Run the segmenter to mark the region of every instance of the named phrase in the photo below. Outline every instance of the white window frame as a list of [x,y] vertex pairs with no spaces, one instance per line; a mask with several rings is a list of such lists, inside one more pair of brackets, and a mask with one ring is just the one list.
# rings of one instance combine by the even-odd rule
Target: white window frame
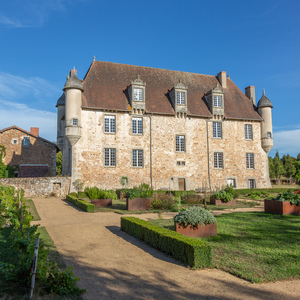
[[78,126],[78,119],[73,119],[73,123],[72,121],[73,126]]
[[[29,146],[30,141],[29,137],[23,137],[22,142],[22,146],[27,146],[25,147]],[[25,142],[26,141],[28,142]]]
[[132,154],[132,166],[135,167],[142,168],[144,164],[143,154],[143,150],[137,149],[133,149]]
[[222,123],[220,122],[213,122],[213,138],[217,138],[222,139]]
[[213,107],[217,107],[222,108],[222,95],[213,95]]
[[12,144],[15,145],[19,144],[18,143],[18,139],[14,138],[12,140]]
[[134,88],[133,95],[134,93],[133,97],[134,101],[144,101],[144,97],[143,92],[144,94],[144,89],[142,88]]
[[116,165],[116,149],[114,148],[105,148],[104,150],[105,154],[104,163],[105,167],[115,167]]
[[249,169],[254,169],[255,166],[254,161],[254,153],[246,153],[246,168]]
[[253,129],[251,124],[245,124],[245,139],[248,140],[253,140]]
[[[237,183],[236,178],[230,177],[231,178],[226,178],[226,184],[230,186],[231,185],[234,187],[232,188],[236,188],[237,187]],[[231,181],[234,183],[232,184],[227,181]]]
[[223,152],[214,152],[214,168],[217,169],[223,169],[224,167],[224,161]]
[[132,134],[137,135],[142,135],[143,133],[143,118],[141,117],[132,117]]
[[248,184],[248,188],[256,188],[256,180],[254,179],[247,179]]
[[184,105],[186,104],[186,100],[185,93],[184,91],[176,91],[176,101],[177,105]]
[[114,115],[105,115],[104,130],[105,133],[116,133],[116,116]]
[[185,140],[185,136],[183,135],[176,135],[176,152],[185,152],[186,146]]

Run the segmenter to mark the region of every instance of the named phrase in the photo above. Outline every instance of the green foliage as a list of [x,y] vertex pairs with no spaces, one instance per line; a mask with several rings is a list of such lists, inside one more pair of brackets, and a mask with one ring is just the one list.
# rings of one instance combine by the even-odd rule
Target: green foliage
[[233,194],[229,193],[224,190],[222,190],[218,192],[211,196],[214,198],[219,199],[226,203],[232,200],[233,200]]
[[95,207],[94,205],[83,200],[78,199],[76,196],[70,194],[66,196],[66,200],[70,202],[76,206],[87,212],[89,212],[91,213],[95,211]]
[[108,199],[117,200],[118,198],[118,197],[115,191],[113,190],[106,190],[107,195]]
[[56,175],[62,175],[62,166],[63,156],[61,151],[59,151],[56,155]]
[[234,191],[238,191],[241,195],[246,195],[252,193],[254,191],[259,191],[261,194],[266,193],[280,193],[288,191],[294,189],[288,188],[271,188],[267,189],[239,189]]
[[85,192],[78,192],[78,198],[88,198],[88,197]]
[[174,221],[177,223],[184,225],[182,226],[186,226],[190,225],[195,226],[198,224],[202,226],[205,226],[205,224],[211,224],[216,223],[216,219],[214,217],[209,211],[204,209],[204,208],[198,206],[194,206],[182,211],[174,217]]
[[4,146],[0,145],[0,178],[11,178],[15,177],[14,171],[15,172],[18,168],[18,166],[10,167],[12,166],[6,165],[4,164],[2,160],[6,155],[6,149]]
[[[294,162],[295,172],[293,178],[299,182],[300,180],[300,160],[298,160]],[[300,154],[300,152],[299,154],[298,157]]]
[[182,202],[186,204],[204,204],[205,197],[201,195],[187,195],[182,198]]
[[172,194],[176,197],[181,197],[181,198],[186,196],[189,195],[194,195],[197,193],[193,190],[189,191],[171,191]]
[[288,201],[292,204],[295,205],[300,206],[300,200],[299,196],[289,191],[290,192],[280,193],[274,200],[282,201],[283,202]]
[[292,178],[294,175],[296,171],[295,165],[294,164],[295,158],[292,158],[289,154],[282,156],[282,159],[284,167],[284,175],[288,178]]
[[84,191],[85,194],[91,199],[108,199],[117,200],[118,198],[116,193],[112,190],[106,190],[100,189],[97,187],[86,187]]
[[159,194],[154,196],[152,201],[151,202],[151,208],[154,209],[170,210],[175,208],[175,202],[172,198],[172,197],[167,194]]
[[148,186],[150,185],[143,183],[141,185],[132,189],[128,190],[127,195],[126,193],[126,198],[132,199],[137,198],[149,198],[153,196],[153,189]]
[[139,239],[144,241],[149,245],[157,249],[162,251],[180,261],[187,264],[193,268],[205,268],[210,266],[211,262],[211,248],[205,241],[188,237],[173,231],[155,225],[143,220],[131,217],[121,217],[121,230]]

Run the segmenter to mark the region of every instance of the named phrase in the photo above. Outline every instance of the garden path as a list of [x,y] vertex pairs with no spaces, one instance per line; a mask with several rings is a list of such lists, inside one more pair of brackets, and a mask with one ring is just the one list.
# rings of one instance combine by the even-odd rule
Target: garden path
[[190,270],[184,265],[128,235],[120,230],[120,221],[121,215],[113,213],[99,213],[89,214],[75,208],[65,201],[58,198],[35,198],[34,202],[42,221],[33,222],[45,226],[68,266],[73,266],[75,275],[81,278],[79,286],[87,289],[87,293],[83,295],[83,299],[116,299],[120,300],[131,299],[218,299],[280,299],[299,300],[300,290],[300,280],[295,280],[264,284],[252,284],[222,271],[216,270]]

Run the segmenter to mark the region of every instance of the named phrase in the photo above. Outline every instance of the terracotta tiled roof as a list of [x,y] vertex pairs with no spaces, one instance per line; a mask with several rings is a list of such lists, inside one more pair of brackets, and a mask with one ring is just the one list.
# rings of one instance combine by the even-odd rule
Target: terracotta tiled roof
[[52,145],[58,149],[57,145],[56,144],[45,139],[39,136],[37,136],[25,130],[14,125],[9,127],[8,127],[1,130],[0,129],[0,133],[2,133],[9,130],[15,129],[25,133],[26,134],[38,139],[42,140],[44,142],[48,143]]
[[[168,97],[168,92],[181,80],[184,85],[188,87],[187,94],[187,102],[188,114],[206,117],[211,117],[212,115],[203,96],[210,90],[215,87],[219,81],[216,76],[176,71],[106,62],[93,61],[83,81],[83,107],[117,110],[129,110],[129,105],[127,93],[128,86],[140,75],[141,80],[146,83],[145,97],[146,101],[146,113],[176,114]],[[224,88],[225,98],[225,109],[224,113],[226,118],[234,118],[262,120],[252,103],[234,83],[227,77],[227,88]]]

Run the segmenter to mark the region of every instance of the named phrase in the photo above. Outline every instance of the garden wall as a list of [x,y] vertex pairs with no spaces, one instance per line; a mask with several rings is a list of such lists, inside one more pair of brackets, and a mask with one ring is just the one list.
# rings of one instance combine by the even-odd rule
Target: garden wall
[[25,193],[25,197],[49,197],[51,196],[62,197],[66,196],[69,192],[70,184],[70,178],[64,177],[36,177],[34,178],[0,178],[0,183],[4,185],[9,185],[14,186],[18,189],[20,188],[24,189]]

